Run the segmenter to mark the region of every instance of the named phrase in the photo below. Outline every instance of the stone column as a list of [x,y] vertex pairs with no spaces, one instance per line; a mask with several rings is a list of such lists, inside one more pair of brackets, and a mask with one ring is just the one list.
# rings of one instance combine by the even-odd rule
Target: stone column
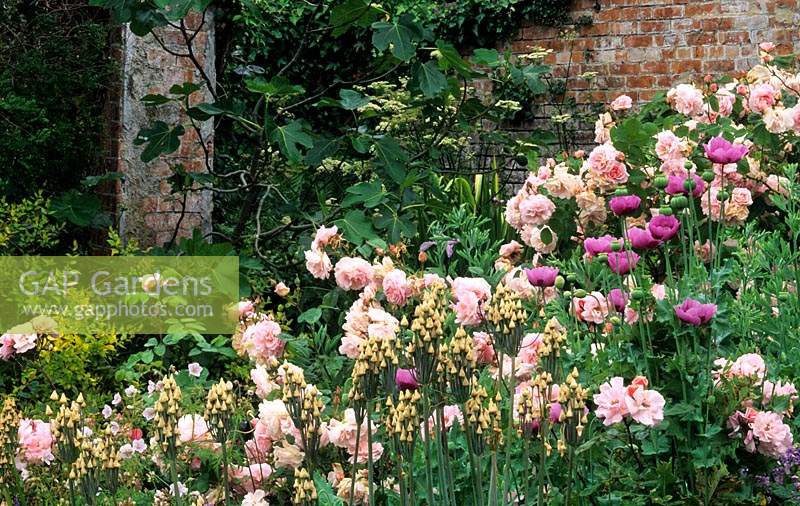
[[[172,194],[167,178],[172,174],[172,167],[181,164],[189,172],[207,172],[206,154],[188,120],[174,104],[146,108],[140,99],[149,94],[167,94],[171,86],[191,82],[204,87],[193,95],[193,103],[214,101],[200,73],[190,58],[186,57],[187,47],[183,36],[179,30],[169,27],[157,29],[155,33],[169,51],[165,50],[153,36],[137,37],[125,26],[122,33],[121,62],[121,88],[119,108],[119,129],[115,169],[125,175],[117,187],[117,216],[122,237],[127,241],[135,238],[142,247],[166,244],[170,240],[180,220],[179,237],[190,236],[194,228],[199,228],[205,237],[211,232],[212,192],[190,192],[182,218],[182,194]],[[140,157],[143,146],[135,146],[134,142],[140,130],[160,120],[172,127],[182,123],[186,130],[179,149],[173,153],[144,164]],[[185,21],[191,35],[202,22],[202,27],[192,41],[193,53],[211,82],[215,84],[215,58],[213,14],[209,10],[204,18],[193,12]],[[202,122],[200,130],[208,153],[208,164],[213,164],[213,121]]]

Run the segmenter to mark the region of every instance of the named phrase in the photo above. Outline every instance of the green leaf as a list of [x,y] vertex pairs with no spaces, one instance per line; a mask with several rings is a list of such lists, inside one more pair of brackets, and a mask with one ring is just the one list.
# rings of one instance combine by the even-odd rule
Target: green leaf
[[486,49],[480,48],[474,50],[471,60],[474,64],[492,67],[496,67],[501,64],[499,52],[495,49]]
[[184,126],[179,125],[171,129],[164,121],[157,121],[149,128],[144,128],[140,130],[137,136],[134,140],[134,145],[145,145],[140,157],[143,162],[148,163],[163,154],[169,154],[177,150],[180,145],[180,138],[185,132]]
[[654,123],[642,123],[638,118],[629,118],[611,129],[611,138],[616,149],[625,153],[627,162],[632,165],[642,165],[645,160],[645,150],[655,143],[654,136],[658,129]]
[[411,238],[416,237],[416,225],[413,219],[407,214],[391,214],[379,216],[374,219],[374,223],[377,228],[384,230],[388,233],[390,242],[395,243],[400,241],[402,237]]
[[310,166],[315,167],[321,165],[324,160],[338,151],[343,139],[340,137],[335,137],[323,135],[315,139],[312,147],[308,150],[304,159],[304,163]]
[[170,87],[169,92],[171,94],[181,96],[188,96],[195,92],[200,90],[201,86],[195,83],[189,82],[185,82],[182,84],[176,84]]
[[426,98],[432,98],[438,95],[441,91],[447,87],[447,79],[443,73],[439,70],[434,61],[429,61],[424,64],[416,65],[413,74],[416,83]]
[[302,157],[298,147],[299,144],[309,149],[313,144],[313,138],[305,132],[302,125],[298,120],[295,120],[284,126],[276,126],[270,135],[270,138],[277,143],[282,153],[292,162],[297,162],[301,161]]
[[156,106],[165,104],[173,100],[161,94],[149,94],[141,98],[141,102],[143,102],[145,106]]
[[102,204],[100,200],[96,195],[89,193],[83,193],[73,189],[52,200],[51,207],[55,217],[83,227],[90,226],[102,228],[110,224],[110,219],[107,214],[102,211]]
[[315,307],[308,310],[304,312],[299,316],[297,321],[300,323],[305,323],[312,324],[316,323],[320,319],[322,315],[322,311],[319,307]]
[[99,185],[104,183],[113,182],[120,180],[124,178],[124,174],[120,172],[109,172],[104,174],[95,176],[88,176],[81,180],[81,185],[87,188],[91,188]]
[[479,73],[474,72],[469,64],[455,48],[452,44],[440,40],[436,43],[438,51],[441,56],[439,63],[440,68],[444,70],[453,69],[459,74],[465,77],[472,77]]
[[392,54],[397,58],[404,61],[408,61],[416,54],[416,44],[421,38],[421,28],[413,20],[410,15],[405,14],[396,20],[388,22],[377,22],[372,24],[373,31],[372,42],[374,47],[381,51],[390,48]]
[[348,241],[357,244],[371,240],[377,237],[377,236],[370,220],[367,218],[362,210],[352,210],[346,214],[344,218],[336,221],[335,223]]
[[304,87],[300,85],[293,85],[284,77],[280,76],[274,77],[268,81],[264,78],[260,76],[245,80],[246,88],[251,92],[263,94],[269,97],[274,96],[281,97],[304,93],[305,91]]
[[366,0],[347,0],[332,9],[331,13],[330,22],[333,27],[332,36],[337,37],[345,33],[353,26],[367,27],[376,20],[381,11]]
[[382,185],[380,180],[376,180],[371,182],[362,182],[350,187],[346,191],[348,194],[341,203],[342,207],[351,207],[355,204],[362,204],[367,208],[374,208],[382,202],[386,194],[383,190]]
[[317,493],[319,506],[344,506],[343,500],[336,495],[327,480],[317,471],[314,474],[313,480]]
[[341,107],[347,110],[355,110],[369,103],[371,99],[354,90],[350,90],[342,89],[339,94],[341,98]]
[[395,139],[390,136],[384,136],[375,140],[374,144],[376,155],[381,165],[392,180],[400,184],[406,179],[405,163],[409,160],[407,154]]

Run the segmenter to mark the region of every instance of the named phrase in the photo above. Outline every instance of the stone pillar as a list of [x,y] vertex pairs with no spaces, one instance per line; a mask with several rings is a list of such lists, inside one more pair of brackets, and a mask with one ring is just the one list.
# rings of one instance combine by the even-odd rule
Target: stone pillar
[[[116,209],[120,232],[125,241],[135,239],[142,247],[160,245],[169,242],[180,219],[179,237],[191,236],[193,229],[199,228],[205,237],[211,232],[212,194],[207,191],[190,193],[186,201],[186,209],[181,220],[182,195],[172,194],[167,179],[172,173],[172,167],[181,164],[189,172],[207,172],[206,155],[187,119],[174,104],[146,108],[140,99],[149,94],[167,94],[171,86],[191,82],[204,87],[193,95],[193,103],[214,102],[200,73],[190,59],[182,55],[187,53],[187,46],[180,31],[169,27],[156,29],[156,34],[169,51],[165,50],[153,36],[137,37],[125,26],[122,31],[121,58],[121,91],[119,101],[119,123],[116,170],[125,175],[117,187]],[[135,146],[134,142],[140,130],[160,120],[172,127],[182,123],[186,130],[179,149],[173,153],[144,164],[140,157],[143,146]],[[215,84],[215,58],[213,14],[210,10],[204,18],[193,12],[185,21],[190,34],[202,23],[202,27],[192,41],[194,55],[208,77]],[[208,152],[208,164],[213,164],[213,120],[202,122],[200,130]]]

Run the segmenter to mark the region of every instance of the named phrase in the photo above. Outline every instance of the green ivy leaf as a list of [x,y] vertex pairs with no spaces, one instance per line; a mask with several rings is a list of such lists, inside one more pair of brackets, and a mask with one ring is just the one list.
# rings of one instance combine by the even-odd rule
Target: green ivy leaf
[[185,132],[184,126],[179,125],[171,129],[164,121],[157,121],[149,128],[144,128],[140,130],[137,136],[134,140],[134,145],[145,145],[140,157],[143,162],[148,163],[163,154],[169,154],[177,150],[180,145],[180,138]]
[[297,162],[301,161],[302,157],[298,147],[299,144],[309,149],[313,144],[313,138],[305,132],[301,123],[297,119],[284,126],[277,126],[271,131],[270,138],[277,143],[282,153],[292,162]]

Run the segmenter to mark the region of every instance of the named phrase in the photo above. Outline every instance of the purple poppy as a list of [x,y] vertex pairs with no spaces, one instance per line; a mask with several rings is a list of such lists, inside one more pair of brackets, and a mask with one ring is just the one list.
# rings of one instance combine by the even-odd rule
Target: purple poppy
[[660,245],[660,241],[654,238],[648,230],[637,227],[633,227],[627,230],[627,237],[634,249],[643,250],[652,249]]
[[557,268],[542,266],[524,270],[531,285],[538,287],[550,287],[555,284],[555,280],[559,273],[559,269]]
[[419,387],[416,377],[416,372],[412,369],[408,369],[398,368],[395,377],[395,383],[399,390],[417,390]]
[[704,304],[696,300],[687,297],[680,305],[674,306],[674,310],[678,318],[682,321],[689,324],[698,326],[708,323],[713,317],[717,310],[716,304],[710,303]]
[[[670,175],[668,178],[668,183],[665,189],[666,194],[675,195],[681,194],[688,195],[689,192],[685,189],[684,184],[687,178],[685,177],[674,175]],[[692,192],[692,196],[697,197],[701,196],[705,190],[705,183],[702,178],[695,174],[692,174],[692,178],[696,185]]]
[[624,251],[619,252],[613,252],[608,254],[608,264],[611,270],[616,273],[622,275],[626,274],[636,267],[639,259],[639,255],[631,251],[628,252]]
[[661,241],[667,241],[674,237],[679,231],[681,224],[679,220],[672,215],[658,215],[651,219],[647,226],[648,230],[653,237],[654,238]]
[[629,297],[627,293],[622,290],[618,288],[615,288],[610,291],[607,296],[607,301],[614,307],[616,311],[620,313],[624,312]]
[[640,196],[632,195],[628,195],[626,196],[619,196],[611,198],[609,202],[609,207],[616,216],[623,216],[635,213],[639,209],[641,202]]
[[610,253],[612,250],[612,243],[618,239],[609,235],[595,238],[586,238],[584,241],[584,249],[589,256],[594,256],[601,253]]
[[708,159],[714,163],[725,164],[736,163],[748,154],[749,150],[747,146],[740,144],[733,144],[722,137],[722,135],[711,139],[708,144],[704,145],[705,154]]

